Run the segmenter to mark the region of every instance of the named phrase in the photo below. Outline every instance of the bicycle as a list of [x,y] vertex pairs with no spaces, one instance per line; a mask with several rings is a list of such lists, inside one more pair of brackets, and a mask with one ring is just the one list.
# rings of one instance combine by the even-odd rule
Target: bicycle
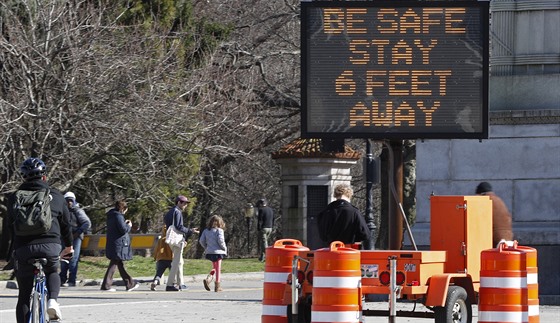
[[[30,296],[30,316],[28,322],[31,323],[53,323],[60,322],[60,319],[55,320],[51,320],[48,313],[47,304],[47,298],[48,292],[45,273],[42,267],[47,264],[48,260],[47,258],[33,258],[28,260],[28,263],[33,265],[35,267],[34,274],[33,289]],[[73,252],[62,257],[58,257],[58,260],[68,262],[73,256]]]
[[47,313],[47,287],[45,274],[43,270],[43,266],[46,265],[48,260],[45,258],[34,258],[28,260],[28,263],[33,265],[35,267],[34,274],[33,289],[30,296],[30,310],[29,323],[38,323],[51,322]]

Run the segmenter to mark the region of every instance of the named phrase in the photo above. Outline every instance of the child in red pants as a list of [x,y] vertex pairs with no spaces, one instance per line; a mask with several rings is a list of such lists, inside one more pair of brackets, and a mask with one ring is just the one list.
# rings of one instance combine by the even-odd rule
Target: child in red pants
[[221,266],[222,259],[227,256],[227,247],[225,241],[224,234],[225,224],[222,217],[218,215],[212,215],[209,219],[206,227],[200,237],[199,242],[205,249],[205,257],[212,262],[212,269],[203,282],[205,289],[211,291],[210,284],[214,279],[215,284],[214,289],[215,292],[222,291],[220,284]]

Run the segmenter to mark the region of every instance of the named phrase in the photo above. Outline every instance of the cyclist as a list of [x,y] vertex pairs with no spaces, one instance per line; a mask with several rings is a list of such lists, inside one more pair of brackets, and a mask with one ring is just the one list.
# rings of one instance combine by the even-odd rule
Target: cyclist
[[[73,253],[71,227],[69,223],[69,212],[64,197],[59,191],[49,187],[47,180],[47,168],[43,161],[37,158],[27,158],[20,167],[20,173],[25,181],[17,188],[21,190],[34,191],[43,190],[49,188],[51,197],[50,203],[52,218],[52,223],[49,231],[39,235],[24,236],[15,234],[14,226],[11,226],[13,241],[13,246],[16,269],[16,277],[19,289],[16,313],[17,323],[28,322],[30,311],[30,297],[33,287],[34,266],[27,261],[34,258],[46,258],[48,261],[44,268],[47,284],[48,293],[47,298],[47,312],[51,320],[61,320],[61,313],[57,300],[60,289],[60,277],[57,271],[60,265],[59,256],[64,257]],[[13,224],[16,211],[15,194],[9,197],[8,212]],[[61,240],[65,247],[62,251]]]

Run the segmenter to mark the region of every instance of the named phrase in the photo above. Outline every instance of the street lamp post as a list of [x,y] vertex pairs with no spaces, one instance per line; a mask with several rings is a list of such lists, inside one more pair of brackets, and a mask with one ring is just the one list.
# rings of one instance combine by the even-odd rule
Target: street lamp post
[[246,220],[247,230],[247,253],[250,254],[250,233],[251,221],[254,215],[255,211],[254,207],[253,207],[252,203],[248,203],[245,209],[244,210],[244,215]]

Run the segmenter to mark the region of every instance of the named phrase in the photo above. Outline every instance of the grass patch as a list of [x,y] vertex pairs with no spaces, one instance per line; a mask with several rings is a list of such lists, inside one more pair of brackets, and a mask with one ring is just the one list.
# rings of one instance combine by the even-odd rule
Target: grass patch
[[[106,270],[110,260],[105,257],[99,257],[85,256],[80,259],[78,274],[78,279],[103,279]],[[257,258],[237,259],[231,259],[227,258],[222,261],[222,273],[260,272],[264,270],[265,263],[259,262]],[[125,261],[125,268],[132,277],[153,277],[155,273],[155,260],[151,257],[134,256],[133,260]],[[211,269],[211,261],[204,259],[185,259],[184,268],[184,275],[207,274]],[[8,280],[11,271],[0,271],[0,280]]]
[[[81,257],[78,274],[82,279],[86,278],[91,279],[97,278],[102,280],[109,262],[108,258],[103,257]],[[264,263],[260,262],[255,258],[247,259],[224,259],[222,262],[222,273],[230,273],[255,272],[264,271]],[[151,257],[134,256],[133,260],[125,262],[125,267],[132,277],[152,277],[155,273],[155,260]],[[211,269],[211,261],[204,259],[185,259],[183,271],[185,275],[207,274]]]

